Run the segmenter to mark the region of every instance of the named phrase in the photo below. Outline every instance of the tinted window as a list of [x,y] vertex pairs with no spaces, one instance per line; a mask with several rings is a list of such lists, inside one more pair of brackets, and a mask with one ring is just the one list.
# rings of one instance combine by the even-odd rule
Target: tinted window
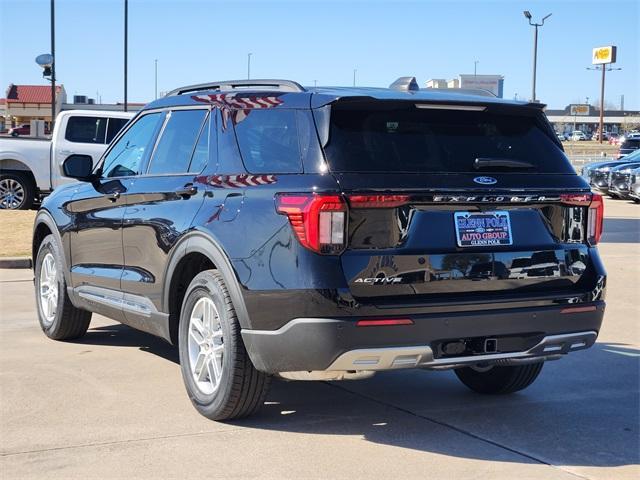
[[189,163],[204,119],[207,114],[207,110],[182,110],[170,112],[168,120],[151,161],[148,174],[186,173],[189,169]]
[[246,117],[236,122],[235,129],[241,153],[246,169],[252,173],[297,173],[302,171],[295,110],[254,110],[249,111]]
[[[418,108],[414,105],[380,104],[333,107],[331,112],[329,139],[325,149],[327,159],[332,170],[340,172],[477,172],[473,166],[476,158],[519,160],[532,164],[533,168],[519,171],[530,173],[573,173],[573,169],[559,147],[545,132],[540,120],[533,116],[511,115],[487,112]],[[482,172],[499,171],[500,167],[482,168]]]
[[108,118],[72,116],[68,120],[65,136],[67,141],[79,143],[88,143],[103,144],[105,140],[105,134],[107,119]]
[[209,116],[206,121],[200,133],[200,136],[193,152],[189,168],[189,172],[200,173],[207,164],[209,159],[209,150],[210,128],[211,116]]
[[102,169],[103,176],[108,177],[114,177],[138,175],[144,158],[152,146],[159,123],[163,116],[161,113],[151,113],[143,116],[136,120],[135,122],[116,143],[105,158]]
[[107,129],[106,143],[109,144],[117,134],[128,121],[128,119],[116,118],[109,118],[108,122]]
[[640,139],[630,139],[626,140],[622,143],[621,148],[626,149],[636,149],[640,148]]

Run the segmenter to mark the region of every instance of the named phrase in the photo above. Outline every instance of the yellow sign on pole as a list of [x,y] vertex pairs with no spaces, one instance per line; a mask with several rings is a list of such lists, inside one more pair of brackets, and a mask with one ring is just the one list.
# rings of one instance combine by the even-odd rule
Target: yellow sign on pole
[[605,46],[603,47],[598,47],[593,49],[592,56],[592,64],[596,65],[605,64],[616,63],[617,46]]

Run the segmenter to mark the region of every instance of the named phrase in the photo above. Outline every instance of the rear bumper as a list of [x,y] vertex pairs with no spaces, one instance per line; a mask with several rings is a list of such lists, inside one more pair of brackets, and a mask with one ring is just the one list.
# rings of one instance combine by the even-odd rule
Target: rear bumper
[[[594,306],[595,310],[566,313],[567,306],[559,307],[530,308],[448,313],[409,316],[414,325],[356,327],[357,318],[299,318],[292,320],[277,330],[260,330],[242,329],[242,336],[249,355],[256,368],[269,373],[338,370],[382,370],[397,368],[441,366],[468,363],[503,361],[510,359],[528,359],[568,353],[573,350],[591,347],[600,329],[606,304],[601,301],[577,306]],[[444,341],[467,339],[474,340],[487,338],[497,339],[498,349],[489,355],[469,355],[438,357],[438,345]],[[500,340],[519,336],[527,337],[532,343],[516,350],[502,351],[501,346],[515,343]],[[545,351],[546,346],[559,347],[551,351]],[[578,336],[565,336],[579,332]]]

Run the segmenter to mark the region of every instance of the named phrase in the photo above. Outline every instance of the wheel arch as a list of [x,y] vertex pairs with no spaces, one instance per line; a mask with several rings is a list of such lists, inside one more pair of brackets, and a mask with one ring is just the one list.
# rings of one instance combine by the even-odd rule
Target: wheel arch
[[60,247],[62,252],[62,259],[64,263],[63,268],[63,272],[65,279],[67,285],[71,285],[70,280],[69,260],[70,254],[62,240],[59,230],[55,221],[47,210],[42,209],[37,213],[34,224],[32,239],[32,260],[33,268],[35,268],[36,258],[41,244],[45,237],[50,234],[54,235],[56,241]]
[[223,278],[230,294],[241,328],[250,328],[250,320],[237,276],[224,250],[212,236],[200,231],[185,235],[174,248],[165,272],[162,302],[163,311],[169,314],[169,329],[171,343],[176,344],[180,312],[176,312],[175,298],[177,285],[175,281],[183,270],[185,260],[197,256],[207,259],[210,264],[210,268],[218,269]]

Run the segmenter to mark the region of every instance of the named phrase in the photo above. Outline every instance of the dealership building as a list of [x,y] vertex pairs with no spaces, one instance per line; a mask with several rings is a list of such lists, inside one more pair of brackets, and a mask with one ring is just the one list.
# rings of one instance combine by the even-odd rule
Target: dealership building
[[[557,132],[562,133],[569,133],[575,130],[579,130],[592,135],[599,128],[600,114],[599,109],[593,105],[579,104],[572,105],[568,105],[563,109],[546,109],[545,113]],[[603,117],[604,131],[612,133],[623,133],[632,130],[640,129],[640,110],[605,110]]]

